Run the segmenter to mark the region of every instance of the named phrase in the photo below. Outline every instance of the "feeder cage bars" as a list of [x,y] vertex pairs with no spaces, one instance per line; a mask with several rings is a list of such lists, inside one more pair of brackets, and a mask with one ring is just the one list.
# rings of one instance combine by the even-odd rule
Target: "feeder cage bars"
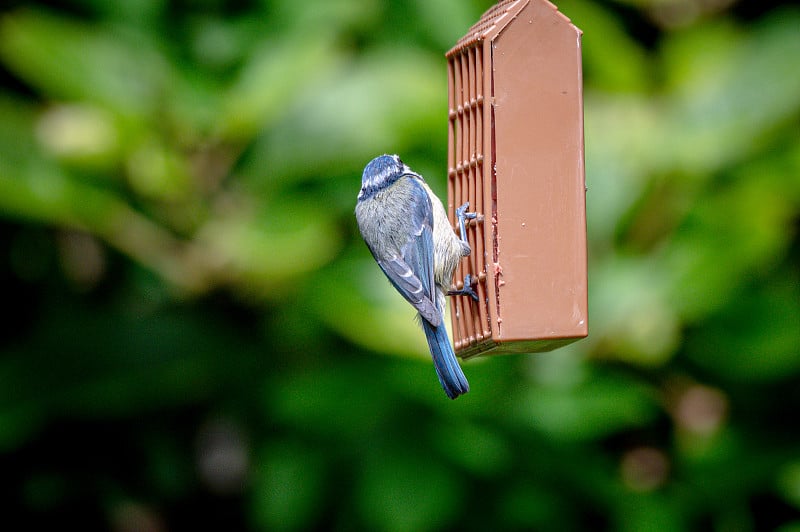
[[455,208],[468,201],[477,218],[469,221],[467,235],[473,253],[461,262],[454,278],[456,290],[467,273],[472,277],[479,301],[466,297],[450,297],[455,352],[463,358],[489,354],[548,351],[588,335],[587,310],[586,232],[581,53],[580,43],[581,31],[546,0],[503,0],[491,8],[448,53],[449,112],[448,155],[448,211],[455,228]]

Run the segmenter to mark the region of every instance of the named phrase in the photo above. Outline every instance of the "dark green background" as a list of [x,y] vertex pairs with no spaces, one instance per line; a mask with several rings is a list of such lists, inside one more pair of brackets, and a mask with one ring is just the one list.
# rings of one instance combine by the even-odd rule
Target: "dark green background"
[[590,287],[590,338],[552,353],[468,361],[463,365],[473,391],[453,402],[445,399],[410,308],[388,285],[357,234],[353,212],[362,167],[378,153],[398,153],[443,193],[446,158],[446,51],[491,4],[486,0],[182,0],[54,0],[6,5],[0,14],[0,252],[4,313],[0,359],[0,499],[4,520],[28,529],[73,523],[82,529],[139,530],[450,530],[800,530],[800,9],[792,1],[564,0],[558,7],[583,30]]

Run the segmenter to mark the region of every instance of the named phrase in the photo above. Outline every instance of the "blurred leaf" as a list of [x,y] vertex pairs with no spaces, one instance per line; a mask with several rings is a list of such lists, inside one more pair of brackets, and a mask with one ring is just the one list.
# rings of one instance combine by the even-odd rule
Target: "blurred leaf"
[[189,195],[193,188],[192,178],[184,158],[179,154],[174,152],[154,138],[150,138],[142,141],[128,159],[128,180],[135,192],[142,197],[166,201],[174,201],[182,199]]
[[252,496],[253,519],[259,527],[271,530],[304,530],[314,523],[316,515],[322,502],[322,491],[324,487],[324,471],[322,457],[314,450],[305,448],[296,442],[278,442],[264,449],[258,461],[259,465],[256,471],[255,486]]
[[59,99],[73,99],[101,104],[125,114],[149,113],[154,110],[162,90],[169,83],[170,69],[153,44],[142,35],[118,29],[113,30],[96,26],[87,26],[75,21],[34,10],[21,10],[3,16],[0,22],[0,57],[7,66],[49,97]]
[[166,3],[165,0],[118,0],[112,3],[105,2],[102,0],[72,0],[68,3],[76,4],[85,9],[90,9],[96,13],[131,24],[137,23],[142,25],[153,24],[155,17],[163,11]]
[[[409,22],[412,27],[424,32],[443,50],[447,50],[465,34],[475,21],[479,18],[481,13],[471,8],[470,3],[462,0],[442,0],[435,2],[431,2],[424,0],[414,0],[413,10],[415,19]],[[441,24],[445,19],[448,24]]]
[[499,500],[499,513],[509,525],[523,529],[555,529],[550,525],[557,522],[566,529],[574,530],[578,528],[574,521],[575,515],[566,508],[563,500],[553,491],[530,480],[517,478],[514,483],[505,488],[505,492]]
[[221,134],[226,138],[247,139],[264,126],[273,126],[277,117],[281,116],[299,94],[304,92],[303,87],[316,85],[321,77],[336,64],[336,50],[328,32],[319,32],[314,35],[298,36],[292,39],[265,39],[253,52],[241,70],[237,79],[225,96],[220,125]]
[[572,23],[582,30],[582,43],[583,65],[588,87],[610,91],[635,92],[647,92],[652,79],[652,68],[649,64],[649,58],[646,52],[637,41],[630,36],[619,19],[595,2],[584,0],[559,0],[557,4],[559,11],[570,19]]
[[681,517],[680,512],[676,511],[676,505],[674,500],[660,493],[642,494],[628,495],[621,503],[618,514],[621,521],[617,525],[619,530],[634,531],[647,530],[655,532],[666,532],[686,530],[686,523]]
[[445,528],[456,515],[459,502],[463,495],[463,490],[450,471],[441,464],[427,456],[406,453],[396,448],[389,456],[384,456],[379,452],[372,452],[362,463],[362,474],[358,481],[357,500],[360,513],[368,528],[376,530],[419,531]]
[[436,447],[440,450],[442,455],[455,462],[467,470],[484,476],[496,476],[512,467],[512,453],[508,440],[493,427],[467,423],[460,423],[441,428],[434,436]]
[[[281,103],[285,113],[281,120],[262,134],[242,171],[248,176],[268,181],[275,175],[308,177],[314,179],[326,179],[340,174],[330,171],[329,161],[336,160],[338,164],[362,166],[377,154],[396,151],[398,146],[427,146],[435,137],[430,129],[446,110],[446,79],[441,76],[442,62],[434,62],[427,54],[403,49],[380,49],[349,62],[341,64],[306,90],[300,92],[295,100]],[[445,138],[445,130],[441,129],[438,137],[442,142]]]
[[119,155],[121,141],[118,125],[112,116],[99,107],[88,105],[58,105],[47,109],[38,119],[36,125],[36,137],[43,148],[52,155],[66,162],[76,166],[101,170],[113,169]]
[[652,104],[652,99],[639,95],[610,96],[605,94],[587,92],[585,99],[585,132],[587,204],[587,229],[591,245],[603,252],[609,246],[618,222],[649,186],[652,154],[661,148],[653,137],[663,120],[658,107]]
[[778,488],[783,498],[792,504],[796,507],[800,508],[800,462],[794,461],[783,466],[778,478]]
[[728,307],[713,319],[709,320],[703,329],[695,332],[688,351],[693,361],[711,371],[727,377],[752,381],[756,379],[777,379],[786,374],[792,374],[800,370],[800,353],[797,348],[800,343],[800,286],[796,273],[787,273],[781,278],[754,289],[749,287],[736,295],[740,305]]
[[620,376],[595,375],[593,379],[570,389],[539,387],[531,387],[521,393],[511,414],[511,419],[534,428],[557,440],[590,440],[604,437],[623,429],[644,425],[653,420],[657,412],[657,406],[651,392],[640,383]]
[[662,160],[662,164],[696,172],[708,171],[741,159],[743,155],[753,152],[765,132],[786,121],[788,116],[797,117],[800,112],[800,72],[784,70],[785,58],[800,54],[800,36],[797,31],[800,20],[800,12],[786,9],[764,20],[751,37],[741,38],[737,32],[724,25],[704,25],[675,36],[665,45],[665,56],[679,82],[674,93],[674,111],[667,116],[659,143],[661,155],[671,154]]
[[0,93],[0,114],[3,118],[0,122],[0,155],[5,165],[18,167],[26,165],[36,152],[36,143],[33,124],[36,118],[36,112],[33,105],[21,99]]
[[[60,309],[67,315],[52,316],[38,329],[36,338],[22,345],[12,345],[5,352],[4,369],[10,382],[23,383],[0,400],[0,407],[6,420],[13,420],[14,415],[29,409],[32,421],[45,414],[72,415],[90,418],[116,416],[188,403],[210,395],[227,380],[226,364],[247,365],[253,362],[251,348],[240,339],[234,340],[226,327],[189,313],[161,313],[143,317],[116,313],[111,311],[96,315],[83,308]],[[223,352],[228,359],[219,358]]]
[[318,269],[332,258],[340,246],[341,239],[328,216],[317,215],[319,207],[307,201],[287,198],[284,202],[273,202],[262,212],[257,211],[256,206],[238,205],[236,210],[210,220],[199,230],[197,239],[218,268],[222,268],[235,282],[264,297],[275,297],[295,292],[290,280]]
[[590,318],[600,332],[588,340],[598,346],[598,354],[643,366],[653,366],[665,363],[675,352],[679,344],[680,336],[677,317],[669,304],[667,297],[669,290],[666,273],[656,261],[638,260],[631,257],[620,257],[596,265],[590,272],[590,283],[595,287],[590,302]]
[[0,214],[40,223],[45,223],[88,231],[152,269],[176,286],[191,291],[202,289],[207,284],[208,264],[193,264],[191,255],[184,256],[176,238],[165,230],[128,206],[114,194],[100,188],[74,181],[57,169],[43,162],[31,161],[28,175],[19,175],[16,170],[5,166],[0,160]]
[[[47,416],[43,409],[37,404],[19,402],[15,404],[8,404],[0,405],[0,452],[10,453],[24,445],[45,424]],[[20,371],[9,371],[9,365],[5,360],[0,370],[3,374],[3,382],[13,382],[12,378],[18,378]]]
[[[379,353],[389,353],[418,358],[429,357],[427,345],[421,326],[417,323],[416,312],[394,289],[368,254],[363,252],[361,257],[353,257],[341,265],[346,266],[346,272],[335,269],[327,271],[311,289],[311,293],[327,293],[329,298],[308,298],[320,319],[335,331],[356,344]],[[330,279],[338,279],[331,284]]]
[[667,270],[672,278],[674,305],[689,317],[696,317],[724,305],[749,274],[757,272],[775,261],[786,248],[792,235],[789,231],[789,220],[796,207],[787,201],[788,197],[782,187],[767,188],[763,182],[751,178],[741,180],[715,194],[694,208],[676,234],[666,255]]
[[305,372],[277,379],[275,385],[264,395],[266,411],[279,422],[313,434],[335,438],[345,444],[361,446],[363,437],[368,434],[379,433],[385,425],[383,414],[389,407],[391,387],[383,380],[384,371],[365,360],[357,364],[338,359],[324,367],[310,368]]

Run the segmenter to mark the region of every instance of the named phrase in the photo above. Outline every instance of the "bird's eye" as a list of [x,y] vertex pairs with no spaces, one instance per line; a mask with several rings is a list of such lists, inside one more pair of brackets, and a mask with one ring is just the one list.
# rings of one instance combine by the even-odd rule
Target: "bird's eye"
[[400,158],[400,157],[396,155],[395,154],[394,159],[398,166],[403,167],[404,165],[404,164]]

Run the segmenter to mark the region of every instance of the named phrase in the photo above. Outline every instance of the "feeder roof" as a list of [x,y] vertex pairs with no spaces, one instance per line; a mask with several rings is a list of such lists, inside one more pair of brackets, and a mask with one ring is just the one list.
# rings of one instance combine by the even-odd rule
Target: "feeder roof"
[[[448,57],[487,39],[493,39],[531,2],[541,2],[557,12],[564,22],[571,25],[570,19],[559,12],[556,6],[546,0],[501,0],[485,12],[481,17],[454,46],[445,54]],[[581,30],[574,28],[579,32]]]

